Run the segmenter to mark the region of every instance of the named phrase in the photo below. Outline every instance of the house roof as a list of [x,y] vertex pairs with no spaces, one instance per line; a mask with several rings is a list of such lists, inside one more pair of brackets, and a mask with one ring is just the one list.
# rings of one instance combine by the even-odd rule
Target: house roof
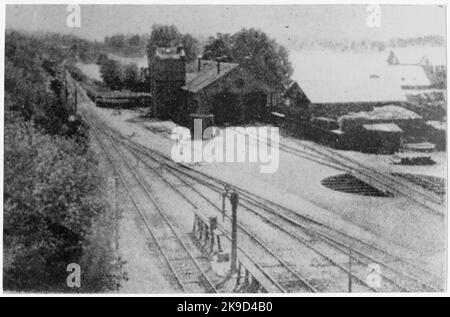
[[390,120],[400,120],[421,119],[422,117],[414,112],[406,109],[402,107],[393,105],[386,105],[388,106],[376,107],[371,111],[355,112],[339,117],[338,121],[349,120],[355,120],[360,119],[373,121]]
[[389,56],[392,52],[400,64],[419,65],[417,64],[425,65],[429,64],[435,66],[446,65],[446,51],[444,47],[428,47],[414,46],[416,47],[398,48],[394,49],[389,52]]
[[385,78],[390,78],[398,83],[402,86],[431,86],[431,82],[426,73],[424,69],[421,65],[404,65],[400,64],[398,65],[394,65],[390,66],[389,71],[385,73]]
[[232,71],[238,67],[239,65],[235,63],[230,63],[220,62],[220,72],[218,72],[217,63],[206,63],[202,64],[200,71],[193,73],[187,74],[187,80],[186,84],[182,87],[183,89],[191,92],[196,93],[204,88],[208,86]]
[[403,132],[403,130],[395,124],[393,123],[379,123],[375,124],[363,124],[363,128],[366,130],[370,131],[387,132]]
[[303,80],[299,82],[299,86],[308,99],[313,104],[336,103],[361,103],[392,102],[399,102],[407,100],[404,93],[399,85],[389,80],[378,78],[367,78],[369,79],[351,80]]
[[444,130],[445,132],[447,124],[443,122],[437,121],[427,121],[426,124],[438,130]]

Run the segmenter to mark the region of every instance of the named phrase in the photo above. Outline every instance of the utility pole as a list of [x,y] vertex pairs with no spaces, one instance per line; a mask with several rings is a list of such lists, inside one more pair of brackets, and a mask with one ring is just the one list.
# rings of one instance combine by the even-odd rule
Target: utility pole
[[349,273],[348,288],[348,292],[351,293],[352,291],[352,249],[350,245],[349,247]]
[[232,274],[233,273],[236,272],[237,268],[237,208],[239,200],[239,198],[238,194],[234,191],[233,191],[230,196],[230,201],[232,208],[232,236],[231,257],[231,266],[230,270]]
[[229,192],[229,185],[225,185],[225,188],[223,193],[222,194],[222,222],[223,222],[225,218],[226,208],[225,204],[226,202],[226,198]]

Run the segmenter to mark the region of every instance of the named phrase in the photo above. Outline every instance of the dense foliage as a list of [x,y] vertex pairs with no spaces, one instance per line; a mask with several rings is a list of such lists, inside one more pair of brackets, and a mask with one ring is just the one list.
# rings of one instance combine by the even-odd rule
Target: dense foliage
[[109,58],[105,55],[101,55],[97,62],[100,67],[100,73],[103,80],[104,84],[112,90],[146,91],[145,90],[148,86],[146,83],[147,79],[145,73],[143,69],[139,69],[137,65],[134,63],[124,65],[117,61]]
[[152,30],[147,45],[147,54],[152,54],[153,50],[150,48],[155,47],[168,47],[182,45],[186,56],[186,61],[189,62],[195,61],[200,51],[199,42],[192,35],[188,34],[183,34],[179,31],[175,25],[153,25]]
[[140,57],[145,55],[146,46],[148,38],[148,36],[135,34],[132,35],[116,34],[109,37],[105,37],[104,42],[105,47],[105,51],[114,53],[121,56],[134,57]]
[[[107,238],[98,239],[98,233],[106,230],[102,222],[107,212],[108,205],[105,190],[105,181],[100,174],[95,157],[88,147],[87,128],[83,123],[69,123],[70,106],[65,99],[65,88],[59,74],[58,64],[65,58],[61,43],[41,37],[14,32],[7,32],[5,44],[5,113],[4,136],[4,261],[3,273],[5,290],[24,291],[73,291],[90,292],[116,289],[122,276],[120,259],[115,256]],[[81,288],[68,288],[66,284],[67,273],[66,268],[69,263],[78,263],[82,269]]]
[[233,35],[225,34],[217,34],[216,38],[212,37],[204,49],[204,59],[219,59],[225,61],[238,63],[260,79],[275,87],[288,82],[290,76],[293,70],[288,58],[288,54],[287,50],[273,39],[269,38],[264,32],[252,28],[250,29],[243,29]]

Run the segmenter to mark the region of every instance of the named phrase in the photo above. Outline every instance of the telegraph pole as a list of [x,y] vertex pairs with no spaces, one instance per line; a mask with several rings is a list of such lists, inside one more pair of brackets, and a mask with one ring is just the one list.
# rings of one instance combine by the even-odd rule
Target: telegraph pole
[[237,208],[239,200],[239,198],[238,194],[234,191],[233,191],[230,196],[230,201],[232,208],[232,233],[231,260],[231,267],[230,269],[231,273],[232,273],[236,272],[237,268]]
[[229,186],[227,185],[225,185],[225,188],[223,193],[222,194],[222,223],[225,220],[226,208],[225,204],[227,195],[228,195],[229,191]]
[[350,245],[349,247],[349,273],[348,288],[348,292],[351,293],[352,291],[352,249]]

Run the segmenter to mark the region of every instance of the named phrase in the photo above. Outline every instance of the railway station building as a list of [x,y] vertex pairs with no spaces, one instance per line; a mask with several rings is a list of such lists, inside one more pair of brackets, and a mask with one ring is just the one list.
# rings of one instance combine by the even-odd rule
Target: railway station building
[[[278,91],[257,78],[238,64],[215,61],[203,60],[197,60],[195,71],[188,73],[186,83],[182,88],[185,93],[186,108],[185,112],[189,113],[210,114],[214,115],[214,122],[218,125],[239,124],[251,122],[256,120],[265,122],[270,112],[280,99]],[[195,67],[190,66],[191,70]]]
[[154,96],[150,114],[163,119],[169,119],[189,127],[192,114],[207,115],[214,115],[214,124],[221,125],[246,123],[255,120],[264,120],[280,99],[281,89],[273,88],[257,78],[238,64],[200,59],[192,63],[186,63],[183,47],[154,47],[150,53],[148,61],[149,66],[150,92]]

